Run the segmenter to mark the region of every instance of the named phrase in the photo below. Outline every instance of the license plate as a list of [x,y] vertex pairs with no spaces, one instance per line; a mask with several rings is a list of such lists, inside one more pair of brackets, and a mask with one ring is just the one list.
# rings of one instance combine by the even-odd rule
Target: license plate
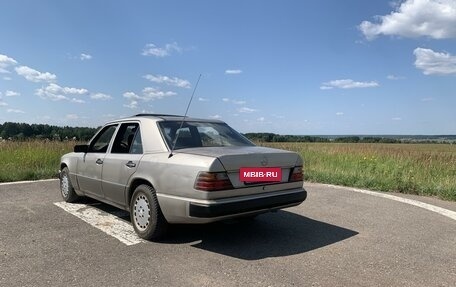
[[252,182],[280,182],[282,178],[282,169],[280,168],[271,167],[265,168],[257,168],[247,167],[245,168],[240,168],[240,181],[245,182],[251,183]]

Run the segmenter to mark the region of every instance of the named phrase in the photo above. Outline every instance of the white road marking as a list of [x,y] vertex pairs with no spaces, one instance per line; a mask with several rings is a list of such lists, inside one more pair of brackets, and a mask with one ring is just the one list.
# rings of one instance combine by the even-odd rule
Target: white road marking
[[447,217],[451,219],[456,220],[456,212],[443,208],[433,205],[418,201],[389,194],[378,192],[373,191],[354,188],[340,186],[325,184],[323,184],[329,187],[337,189],[343,189],[351,191],[383,198],[389,199],[415,206],[434,212]]
[[102,231],[111,236],[117,239],[128,246],[140,243],[144,241],[137,236],[131,224],[127,223],[113,215],[91,206],[84,204],[75,204],[63,202],[56,202],[54,204],[71,214],[79,218]]
[[0,186],[7,185],[23,184],[26,183],[33,183],[46,182],[57,181],[60,179],[45,179],[43,180],[36,180],[24,181],[8,182],[0,183]]

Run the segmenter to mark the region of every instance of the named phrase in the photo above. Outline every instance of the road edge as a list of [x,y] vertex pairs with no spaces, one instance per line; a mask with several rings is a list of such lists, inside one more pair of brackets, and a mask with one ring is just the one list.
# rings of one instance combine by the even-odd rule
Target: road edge
[[0,186],[10,185],[21,184],[33,183],[44,182],[58,181],[59,179],[54,178],[52,179],[48,179],[36,180],[20,181],[10,182],[6,182],[0,183]]
[[417,200],[411,199],[390,194],[386,192],[380,192],[362,189],[350,187],[329,184],[315,183],[310,183],[316,185],[325,186],[336,189],[349,191],[364,194],[396,201],[421,208],[441,215],[456,221],[456,212],[448,209],[431,204],[427,203]]

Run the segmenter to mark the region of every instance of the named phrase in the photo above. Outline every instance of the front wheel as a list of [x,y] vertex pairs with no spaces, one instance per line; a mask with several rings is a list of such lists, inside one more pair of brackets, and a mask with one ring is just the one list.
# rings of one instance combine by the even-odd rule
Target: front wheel
[[80,198],[79,197],[76,193],[72,185],[71,181],[69,177],[69,170],[66,166],[61,170],[60,177],[60,186],[61,194],[64,200],[67,202],[71,203],[76,201]]
[[130,216],[134,228],[139,237],[147,240],[158,239],[166,233],[168,223],[164,217],[159,206],[155,190],[151,186],[143,184],[137,187],[134,192],[130,204]]

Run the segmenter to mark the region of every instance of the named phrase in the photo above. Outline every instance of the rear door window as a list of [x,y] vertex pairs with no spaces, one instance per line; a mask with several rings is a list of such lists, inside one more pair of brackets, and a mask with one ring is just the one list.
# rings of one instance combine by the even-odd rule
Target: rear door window
[[112,153],[142,153],[142,145],[140,133],[139,128],[139,123],[123,123],[120,127],[115,138],[111,152]]

